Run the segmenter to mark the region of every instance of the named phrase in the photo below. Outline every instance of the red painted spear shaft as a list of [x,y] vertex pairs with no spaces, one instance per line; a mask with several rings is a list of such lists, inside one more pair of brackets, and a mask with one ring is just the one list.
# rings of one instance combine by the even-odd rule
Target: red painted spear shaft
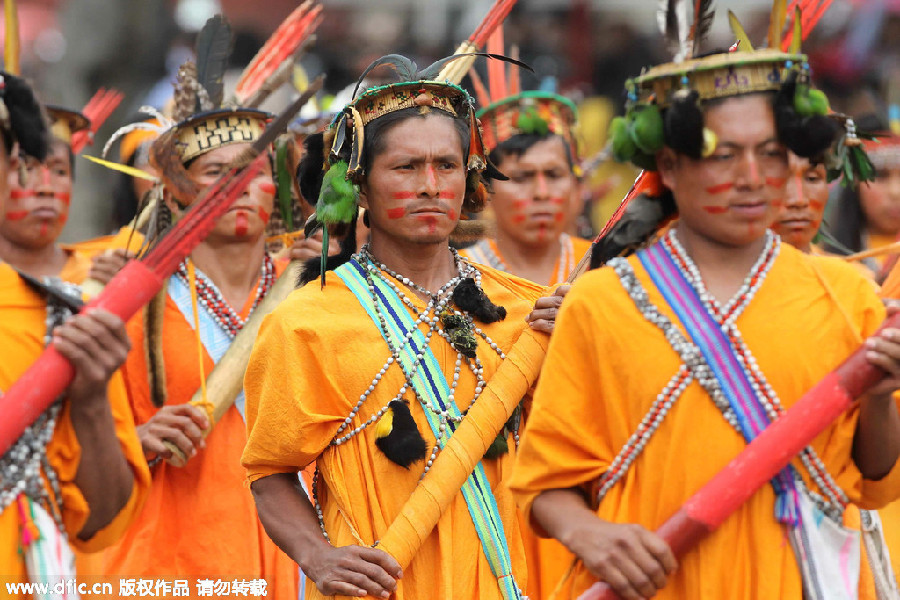
[[[721,471],[689,499],[688,501],[655,532],[669,545],[676,557],[681,557],[718,526],[782,469],[805,447],[853,404],[855,400],[883,378],[885,373],[869,363],[865,357],[866,349],[863,345],[767,428]],[[597,583],[580,596],[579,600],[614,600],[619,597],[605,584]],[[888,319],[881,328],[900,328],[900,313]]]
[[[140,261],[130,261],[84,309],[102,308],[127,321],[161,289],[163,281],[175,271],[181,262],[211,231],[217,218],[224,214],[256,175],[267,158],[262,152],[286,127],[295,114],[321,88],[323,77],[319,76],[298,99],[273,122],[253,145],[253,151],[258,154],[250,164],[241,170],[232,168],[204,191],[187,212]],[[0,457],[4,454],[28,426],[62,394],[74,378],[74,368],[51,345],[0,399]]]

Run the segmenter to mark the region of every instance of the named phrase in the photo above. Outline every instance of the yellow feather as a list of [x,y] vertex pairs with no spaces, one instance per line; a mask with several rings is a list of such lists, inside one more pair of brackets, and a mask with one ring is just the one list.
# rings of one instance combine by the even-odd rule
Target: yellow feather
[[733,33],[739,44],[737,52],[753,52],[753,47],[747,34],[734,13],[729,10],[729,22]]
[[770,20],[769,31],[767,41],[767,47],[775,49],[780,49],[782,37],[782,32],[784,28],[787,8],[787,4],[786,0],[774,0],[771,13]]
[[160,179],[140,169],[134,167],[113,162],[87,155],[83,156],[91,161],[110,169],[125,173],[133,177],[143,179],[154,182],[159,182]]
[[389,408],[378,421],[375,428],[375,436],[377,440],[388,436],[392,432],[393,426],[393,418],[394,414],[392,408]]
[[801,50],[802,38],[802,17],[799,5],[795,8],[793,22],[793,35],[789,52],[792,54],[799,54]]
[[14,75],[21,75],[20,62],[20,44],[17,9],[15,0],[4,0],[4,24],[5,32],[4,55],[4,69],[8,72]]

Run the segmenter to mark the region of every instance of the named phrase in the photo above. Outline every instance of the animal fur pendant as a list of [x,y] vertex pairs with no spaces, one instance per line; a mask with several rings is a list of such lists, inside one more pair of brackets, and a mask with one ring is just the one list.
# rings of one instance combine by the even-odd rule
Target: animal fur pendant
[[414,463],[425,458],[427,450],[427,444],[419,431],[406,402],[394,400],[389,403],[388,409],[379,420],[375,429],[376,445],[385,455],[391,461],[407,469]]
[[440,319],[448,336],[449,341],[456,351],[471,359],[476,358],[477,343],[477,339],[468,320],[465,316],[446,311],[440,315]]
[[452,294],[452,299],[455,305],[462,311],[470,313],[476,319],[484,323],[493,323],[506,318],[506,309],[493,303],[476,283],[473,278],[466,278],[457,285]]

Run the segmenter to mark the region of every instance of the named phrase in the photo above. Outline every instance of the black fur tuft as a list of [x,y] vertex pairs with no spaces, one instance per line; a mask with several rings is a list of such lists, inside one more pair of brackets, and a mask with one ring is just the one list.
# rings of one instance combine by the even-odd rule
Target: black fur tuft
[[300,193],[309,204],[315,206],[317,202],[325,171],[323,167],[324,137],[322,133],[308,135],[304,142],[305,153],[298,166],[296,176],[298,181]]
[[49,132],[47,122],[31,88],[24,79],[4,72],[0,72],[3,78],[4,86],[0,94],[10,114],[11,132],[3,132],[4,142],[7,146],[7,152],[11,151],[11,142],[18,141],[23,152],[41,161],[45,160],[49,147]]
[[467,278],[458,284],[452,295],[453,303],[461,310],[467,312],[483,323],[491,323],[505,319],[507,313],[505,308],[494,304],[472,278]]
[[671,191],[667,189],[661,197],[651,198],[643,194],[636,197],[630,201],[622,218],[604,237],[592,246],[590,269],[598,268],[614,257],[630,253],[639,248],[655,233],[664,221],[675,214],[677,210]]
[[376,446],[384,453],[387,458],[396,464],[407,469],[414,463],[425,458],[427,451],[427,444],[419,431],[406,402],[394,400],[389,403],[389,409],[393,414],[392,428],[390,434],[375,440]]
[[704,117],[698,102],[699,94],[693,90],[681,90],[675,94],[671,104],[664,113],[664,135],[666,144],[677,152],[695,159],[701,158],[703,143],[703,137]]
[[794,96],[796,91],[797,79],[796,73],[792,73],[777,93],[774,107],[776,126],[779,138],[790,150],[799,156],[813,160],[817,160],[827,151],[838,135],[838,126],[833,120],[824,115],[816,115],[805,117],[797,113],[794,107]]

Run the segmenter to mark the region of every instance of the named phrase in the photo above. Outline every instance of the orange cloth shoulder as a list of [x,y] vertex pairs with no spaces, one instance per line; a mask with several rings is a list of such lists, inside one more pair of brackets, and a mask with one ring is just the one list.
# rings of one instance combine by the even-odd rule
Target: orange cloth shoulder
[[[48,458],[60,480],[63,505],[63,519],[71,542],[77,549],[94,551],[109,545],[122,536],[127,527],[140,510],[149,488],[150,476],[134,427],[132,414],[128,405],[121,376],[117,373],[110,381],[108,395],[115,424],[115,431],[125,457],[131,466],[134,477],[132,492],[127,504],[109,524],[87,541],[81,541],[77,537],[89,514],[89,507],[74,481],[81,459],[81,447],[69,416],[69,405],[65,403],[47,451]],[[0,390],[7,389],[37,359],[44,347],[46,309],[43,300],[20,281],[18,275],[5,264],[0,264],[0,337],[8,351],[0,362]],[[13,574],[20,581],[24,576],[24,565],[18,552],[19,535],[17,514],[14,507],[8,507],[0,516],[0,573]]]
[[137,251],[143,243],[144,237],[140,232],[134,231],[126,225],[117,232],[113,234],[70,244],[61,245],[66,249],[75,251],[90,258],[97,254],[106,250],[115,249],[127,249],[133,251]]

